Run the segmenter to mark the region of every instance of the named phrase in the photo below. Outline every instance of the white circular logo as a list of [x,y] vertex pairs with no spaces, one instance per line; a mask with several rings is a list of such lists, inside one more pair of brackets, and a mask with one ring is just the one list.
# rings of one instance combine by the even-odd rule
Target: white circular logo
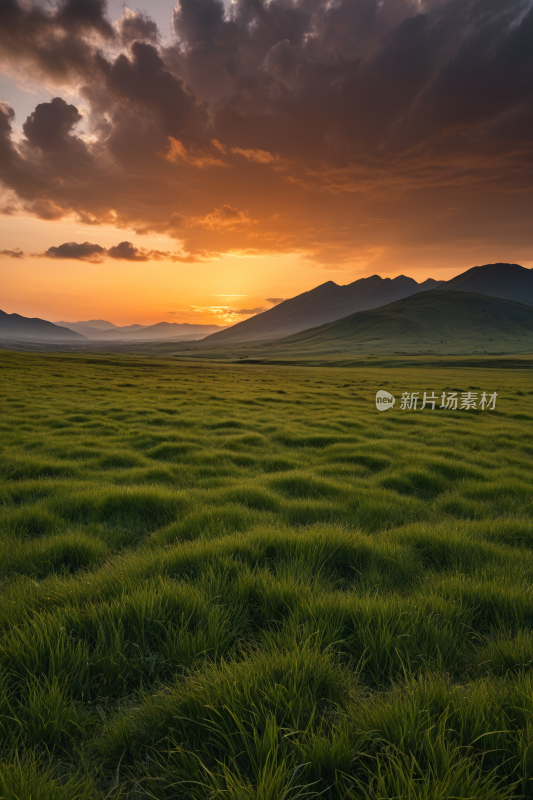
[[394,406],[395,402],[395,397],[387,391],[383,390],[379,390],[376,394],[376,407],[378,411],[386,411],[390,409]]

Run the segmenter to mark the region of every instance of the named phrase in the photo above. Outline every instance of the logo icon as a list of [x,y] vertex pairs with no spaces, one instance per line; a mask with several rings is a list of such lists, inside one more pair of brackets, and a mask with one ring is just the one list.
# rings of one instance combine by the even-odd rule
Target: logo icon
[[383,390],[379,390],[376,394],[376,407],[378,411],[386,411],[390,409],[394,406],[395,402],[395,397],[387,391]]

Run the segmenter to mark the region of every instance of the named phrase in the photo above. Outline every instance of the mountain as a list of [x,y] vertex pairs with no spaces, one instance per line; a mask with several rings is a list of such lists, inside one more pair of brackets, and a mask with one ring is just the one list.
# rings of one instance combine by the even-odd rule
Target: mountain
[[527,305],[503,299],[459,291],[454,292],[437,289],[414,295],[379,308],[350,315],[340,320],[270,342],[251,345],[247,349],[249,357],[311,357],[368,352],[459,352],[475,350],[479,352],[533,352],[533,308]]
[[474,267],[439,286],[440,291],[459,291],[472,292],[516,301],[533,307],[533,270],[525,268],[518,264],[497,263]]
[[17,314],[10,314],[0,311],[0,338],[3,339],[38,339],[47,341],[52,340],[84,340],[84,336],[70,329],[58,326],[48,321],[37,318],[27,318]]
[[286,336],[311,327],[331,322],[356,312],[372,309],[418,292],[429,291],[441,283],[430,278],[421,284],[408,277],[401,275],[393,279],[374,276],[360,279],[350,284],[340,286],[333,281],[329,281],[309,291],[287,300],[264,312],[234,325],[209,337],[210,343],[227,343],[265,340]]
[[209,343],[229,344],[259,341],[285,337],[294,333],[341,319],[354,313],[370,310],[418,293],[432,290],[472,292],[514,301],[533,306],[533,271],[516,264],[497,263],[474,267],[446,282],[429,279],[420,284],[408,277],[401,275],[394,279],[382,278],[376,275],[342,286],[330,281],[286,301],[262,313],[243,321],[209,337]]
[[[126,326],[117,326],[101,320],[92,320],[88,322],[71,323],[67,322],[57,322],[56,325],[67,326],[91,340],[122,342],[134,340],[146,340],[176,338],[202,338],[212,333],[223,330],[222,326],[212,325],[201,325],[186,323],[171,323],[163,322],[148,326],[137,324]],[[100,328],[90,327],[90,323],[102,325]]]
[[89,326],[82,323],[73,323],[66,321],[57,321],[52,323],[60,327],[66,328],[74,331],[88,338],[92,338],[98,335],[100,331],[96,328],[89,327]]
[[107,328],[106,329],[102,329],[101,333],[108,332],[111,330],[120,331],[124,333],[127,333],[144,329],[147,326],[139,324],[134,324],[126,326],[118,326],[114,325],[111,329]]
[[[99,330],[103,330],[115,328],[119,327],[110,322],[104,320],[98,319],[86,321],[81,321],[75,324],[81,325]],[[65,324],[70,324],[69,322]]]
[[115,341],[149,340],[156,339],[165,339],[179,337],[189,337],[196,334],[201,339],[209,334],[223,330],[222,326],[210,325],[202,325],[186,323],[175,323],[161,322],[150,326],[144,326],[136,330],[126,331],[122,329],[101,331],[98,335],[98,340],[107,339]]
[[60,326],[67,327],[89,338],[99,338],[104,331],[115,332],[128,332],[141,329],[146,326],[138,324],[120,327],[106,321],[100,320],[91,320],[86,322],[78,322],[58,321],[53,324]]

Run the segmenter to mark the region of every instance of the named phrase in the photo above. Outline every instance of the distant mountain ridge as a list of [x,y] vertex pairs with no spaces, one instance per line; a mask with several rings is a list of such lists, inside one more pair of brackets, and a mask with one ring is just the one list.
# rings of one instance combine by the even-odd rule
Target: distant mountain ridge
[[380,306],[419,292],[429,290],[438,286],[440,282],[429,279],[420,284],[411,278],[401,275],[393,279],[373,275],[343,286],[329,281],[311,290],[284,301],[269,310],[236,324],[222,332],[208,336],[210,342],[225,343],[263,340],[290,335],[301,330],[334,321],[350,314]]
[[[223,326],[211,325],[201,325],[189,323],[174,323],[162,322],[147,326],[136,324],[125,326],[117,326],[112,323],[101,320],[92,320],[88,322],[55,322],[59,326],[66,326],[90,339],[104,341],[114,341],[149,340],[163,338],[185,337],[190,338],[196,336],[201,338],[209,334],[223,330]],[[90,327],[91,322],[95,327]]]
[[88,321],[73,322],[63,321],[57,321],[53,323],[59,326],[66,327],[90,338],[97,337],[105,331],[117,331],[127,332],[142,329],[143,325],[137,324],[126,326],[118,326],[110,322],[103,320],[90,320]]
[[288,300],[260,314],[238,323],[222,332],[206,337],[206,343],[226,344],[250,342],[281,338],[343,318],[355,313],[371,310],[419,293],[434,290],[471,292],[515,301],[533,306],[533,271],[519,265],[498,263],[475,267],[445,282],[429,279],[420,284],[408,277],[401,275],[394,279],[382,278],[376,275],[342,286],[330,281]]
[[[45,341],[70,341],[74,340],[86,342],[93,340],[122,342],[135,341],[173,340],[191,340],[200,339],[210,333],[223,330],[222,326],[210,325],[200,325],[188,323],[175,323],[161,322],[151,326],[132,325],[121,328],[115,326],[110,329],[104,329],[90,328],[84,323],[54,323],[38,318],[29,318],[16,314],[10,314],[0,311],[0,339],[31,339]],[[93,321],[102,325],[113,324],[100,320]],[[70,324],[78,329],[63,327]]]
[[146,326],[141,329],[127,333],[124,337],[129,340],[133,338],[138,339],[151,339],[175,337],[180,335],[188,337],[193,334],[197,334],[200,336],[205,336],[212,333],[222,331],[224,327],[213,325],[201,325],[189,323],[177,323],[161,322],[150,326]]
[[84,336],[79,333],[69,329],[58,326],[48,321],[38,318],[29,318],[16,314],[8,314],[0,310],[0,338],[9,339],[39,339],[47,341],[68,340],[84,340]]
[[[82,321],[73,324],[83,325],[92,329],[100,330],[104,330],[119,327],[114,324],[108,321],[99,319],[92,319],[94,320]],[[67,323],[54,323],[57,324],[64,324],[68,325],[72,323],[65,322]]]

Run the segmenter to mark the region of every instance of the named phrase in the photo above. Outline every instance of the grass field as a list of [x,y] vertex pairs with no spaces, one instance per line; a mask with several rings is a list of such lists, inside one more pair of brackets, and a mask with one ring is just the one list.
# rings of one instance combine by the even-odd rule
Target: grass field
[[[58,354],[36,354],[0,352],[1,450],[0,797],[10,800],[73,800],[77,798],[161,798],[279,800],[320,797],[342,800],[481,798],[495,800],[533,796],[533,359],[419,367],[416,359],[348,368],[293,368],[182,362],[170,359]],[[495,412],[375,410],[374,395],[379,387],[393,391],[498,391]]]

